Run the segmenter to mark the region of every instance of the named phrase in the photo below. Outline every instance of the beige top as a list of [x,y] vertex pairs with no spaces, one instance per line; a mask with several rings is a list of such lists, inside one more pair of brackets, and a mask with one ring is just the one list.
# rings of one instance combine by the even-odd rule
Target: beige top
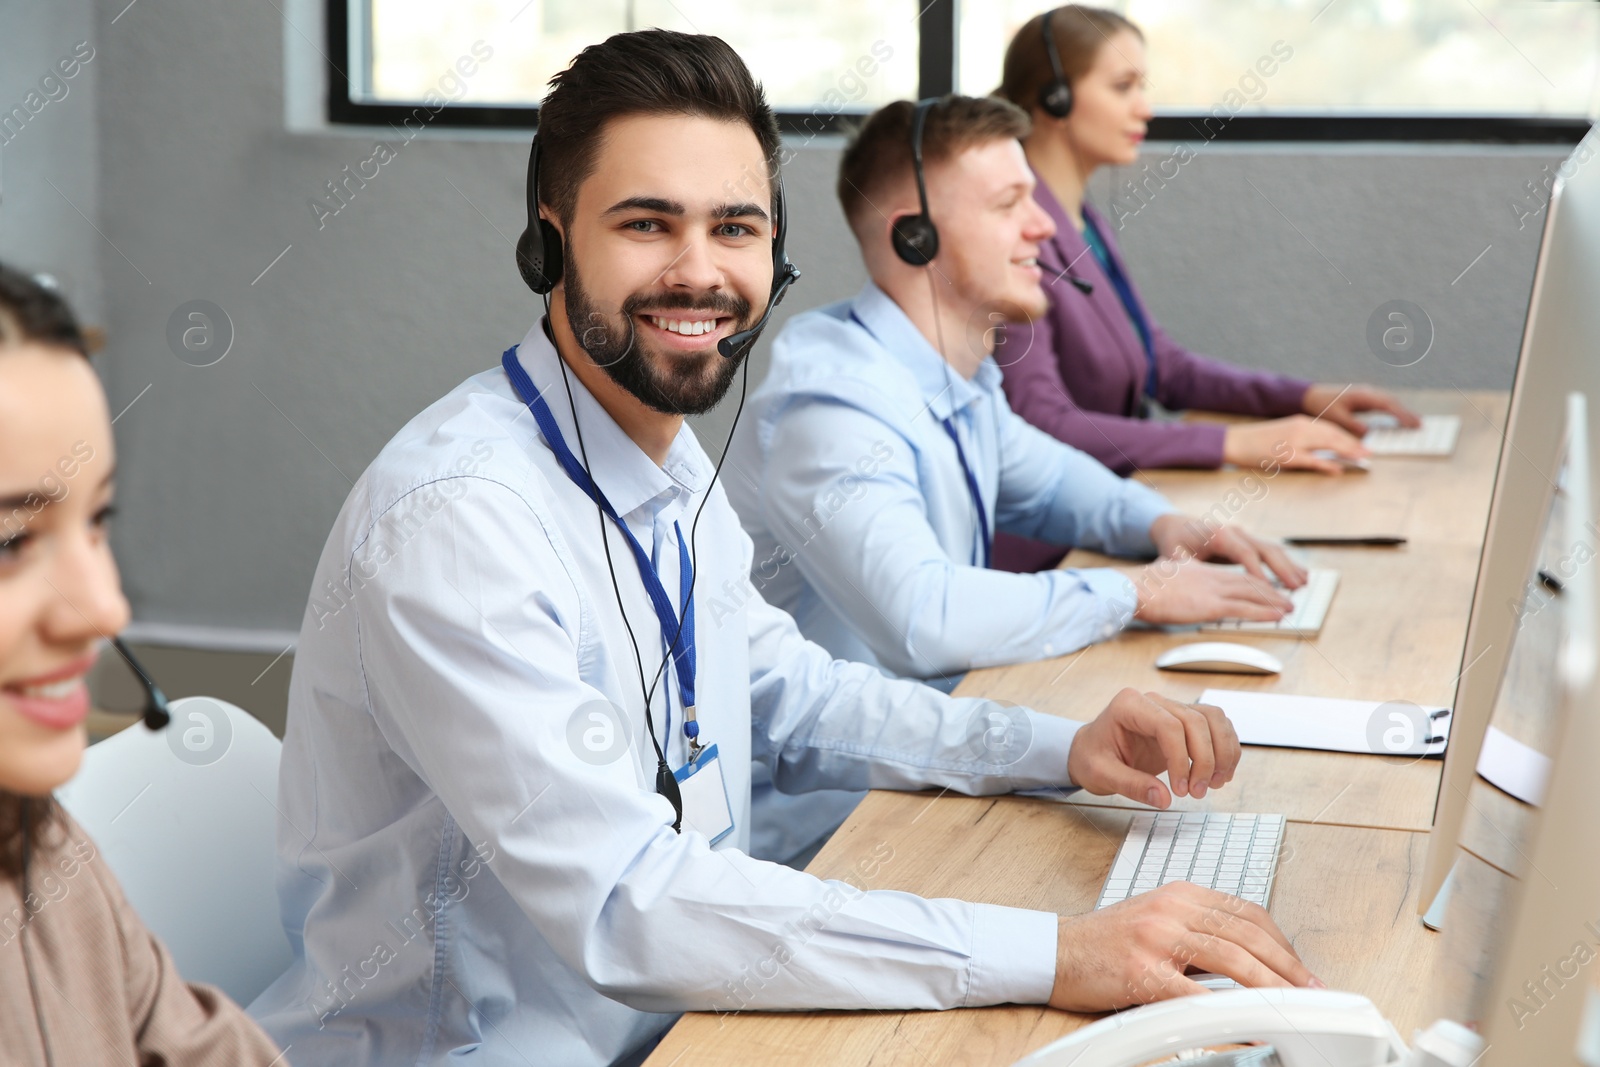
[[[9,1067],[104,1065],[191,1067],[284,1064],[270,1040],[239,1007],[214,987],[184,984],[166,950],[139,920],[110,870],[82,828],[68,818],[64,830],[52,830],[30,860],[26,902],[19,880],[0,878],[0,1061]],[[39,1019],[48,1037],[48,1057]]]

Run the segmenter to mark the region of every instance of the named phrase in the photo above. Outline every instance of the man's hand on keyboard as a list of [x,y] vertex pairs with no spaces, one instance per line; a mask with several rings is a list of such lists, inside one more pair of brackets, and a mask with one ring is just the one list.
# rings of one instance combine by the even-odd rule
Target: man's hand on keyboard
[[1224,975],[1248,987],[1324,987],[1305,966],[1264,908],[1216,891],[1185,883],[1173,883],[1107,908],[1080,915],[1059,917],[1056,978],[1049,1003],[1054,1007],[1081,1012],[1100,1011],[1207,991],[1183,973],[1189,967]]
[[1147,566],[1133,578],[1137,597],[1135,617],[1150,624],[1184,624],[1231,619],[1270,622],[1283,618],[1293,607],[1292,599],[1268,579],[1192,560],[1163,559]]
[[1274,574],[1288,589],[1299,588],[1307,579],[1307,571],[1291,559],[1281,544],[1256,538],[1235,526],[1214,526],[1202,520],[1175,513],[1159,516],[1151,525],[1149,533],[1158,553],[1163,559],[1180,561],[1191,558],[1240,564],[1249,575],[1268,582]]
[[1357,413],[1370,411],[1383,412],[1393,415],[1402,427],[1413,428],[1420,426],[1420,417],[1387,392],[1365,385],[1312,385],[1305,392],[1302,402],[1303,409],[1307,414],[1333,423],[1359,437],[1365,434],[1367,428],[1364,422],[1356,418]]
[[[1164,810],[1171,805],[1173,794],[1201,798],[1208,789],[1221,787],[1233,777],[1241,755],[1237,733],[1220,709],[1212,706],[1183,704],[1154,693],[1140,693],[1130,688],[1119,692],[1103,712],[1077,732],[1068,755],[1068,773],[1072,783],[1096,795],[1117,794]],[[1156,776],[1166,770],[1171,789]]]

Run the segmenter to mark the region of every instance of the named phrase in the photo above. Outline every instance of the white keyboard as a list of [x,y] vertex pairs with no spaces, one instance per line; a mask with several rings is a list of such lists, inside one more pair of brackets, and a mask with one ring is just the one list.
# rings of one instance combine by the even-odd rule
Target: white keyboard
[[1276,633],[1288,636],[1314,636],[1319,632],[1325,620],[1341,575],[1336,569],[1309,569],[1306,584],[1298,589],[1288,592],[1294,608],[1281,619],[1276,621],[1222,620],[1200,624],[1200,631],[1252,631]]
[[1461,425],[1460,417],[1452,415],[1424,415],[1421,426],[1413,429],[1387,425],[1372,425],[1361,441],[1372,455],[1399,456],[1448,457],[1454,452]]
[[1172,882],[1186,881],[1221,891],[1265,907],[1269,901],[1285,825],[1284,815],[1230,813],[1162,812],[1135,814],[1096,905],[1098,910]]

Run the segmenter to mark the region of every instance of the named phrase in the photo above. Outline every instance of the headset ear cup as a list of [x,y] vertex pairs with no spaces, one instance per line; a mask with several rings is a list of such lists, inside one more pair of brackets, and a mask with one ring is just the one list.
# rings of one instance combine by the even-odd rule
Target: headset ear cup
[[1046,84],[1040,91],[1040,105],[1045,112],[1056,118],[1065,118],[1069,115],[1073,105],[1073,94],[1069,84],[1058,80]]
[[928,265],[937,255],[939,246],[937,228],[925,214],[903,215],[895,220],[892,229],[892,243],[897,255],[907,264],[919,267]]
[[537,222],[537,230],[533,225],[524,230],[517,243],[516,256],[519,271],[524,281],[532,291],[541,296],[550,293],[561,278],[563,267],[562,245],[559,234],[549,222],[541,217]]
[[564,250],[560,234],[550,222],[541,217],[538,224],[544,248],[544,263],[543,272],[548,288],[552,289],[561,281],[564,271]]
[[518,239],[516,246],[516,260],[519,273],[526,285],[537,294],[542,295],[550,290],[544,284],[542,269],[542,256],[537,246],[534,230],[530,227],[525,229]]

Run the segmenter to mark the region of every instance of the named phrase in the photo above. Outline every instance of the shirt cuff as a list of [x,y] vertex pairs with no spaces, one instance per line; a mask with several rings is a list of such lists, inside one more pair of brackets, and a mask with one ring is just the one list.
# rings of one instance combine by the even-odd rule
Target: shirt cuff
[[1058,917],[1051,913],[984,904],[973,904],[972,949],[969,958],[969,979],[964,1008],[1004,1004],[1043,1004],[1048,1002],[1055,980],[1058,933]]
[[1112,638],[1130,623],[1138,606],[1137,590],[1133,582],[1126,574],[1107,568],[1063,569],[1051,573],[1063,575],[1068,580],[1076,580],[1092,595],[1096,603],[1096,610],[1090,624],[1085,645]]
[[1075,735],[1085,724],[1079,721],[1023,708],[1029,727],[1028,744],[1023,755],[1003,771],[1014,792],[1037,789],[1073,789],[1067,770],[1068,759]]
[[1114,554],[1130,556],[1141,554],[1154,557],[1157,553],[1156,547],[1149,530],[1157,518],[1180,511],[1166,497],[1131,478],[1125,482],[1130,495],[1127,506],[1127,522],[1123,541],[1114,547]]

